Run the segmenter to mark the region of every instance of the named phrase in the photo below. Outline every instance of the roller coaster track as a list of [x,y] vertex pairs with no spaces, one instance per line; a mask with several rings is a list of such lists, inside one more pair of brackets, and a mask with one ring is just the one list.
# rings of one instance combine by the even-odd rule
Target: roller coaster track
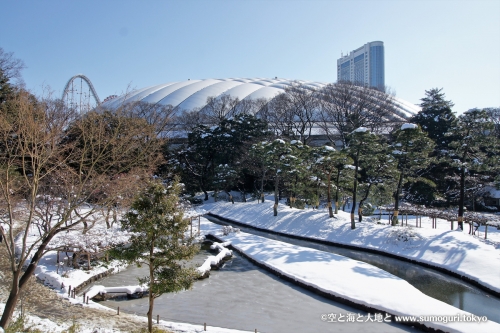
[[98,105],[102,104],[101,103],[96,91],[93,86],[91,82],[85,75],[81,74],[78,74],[70,78],[66,84],[62,95],[62,99],[63,101],[68,97],[68,93],[72,90],[72,84],[74,80],[79,78],[83,80],[87,83],[88,86],[92,96],[97,104]]

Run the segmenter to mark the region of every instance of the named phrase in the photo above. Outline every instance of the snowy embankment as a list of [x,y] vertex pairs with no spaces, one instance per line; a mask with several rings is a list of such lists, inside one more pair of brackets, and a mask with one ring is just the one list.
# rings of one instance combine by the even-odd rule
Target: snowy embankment
[[147,287],[137,285],[131,286],[111,287],[107,287],[100,285],[94,285],[85,293],[86,297],[90,300],[97,295],[103,295],[109,293],[118,293],[132,295],[138,293],[143,293],[148,291]]
[[500,244],[499,233],[489,231],[488,235],[491,240],[486,240],[469,235],[465,232],[449,230],[451,224],[444,222],[438,222],[438,229],[433,229],[423,224],[423,228],[392,227],[388,225],[371,222],[371,218],[365,218],[362,223],[356,223],[356,229],[351,230],[349,213],[339,211],[335,218],[329,218],[326,209],[318,210],[299,210],[280,205],[278,216],[273,216],[273,202],[258,203],[254,202],[232,204],[224,202],[205,204],[202,208],[211,213],[247,225],[284,234],[292,235],[383,252],[443,269],[464,277],[496,293],[500,293]]
[[216,250],[221,251],[215,256],[209,256],[201,266],[197,268],[197,270],[201,276],[205,276],[210,271],[212,266],[217,266],[224,258],[232,256],[232,251],[226,248],[226,247],[230,245],[230,242],[219,243],[215,242],[209,247],[213,250],[218,249]]
[[[297,246],[242,232],[225,235],[220,232],[220,228],[203,218],[202,223],[202,231],[213,235],[225,241],[229,241],[234,248],[258,263],[265,266],[276,273],[284,275],[289,279],[336,298],[345,300],[369,309],[398,316],[418,316],[409,321],[418,322],[426,327],[447,332],[500,332],[500,324],[491,321],[483,322],[461,322],[468,319],[481,320],[481,318],[425,295],[407,282],[375,266],[335,254]],[[426,321],[427,316],[440,316],[441,320]],[[419,320],[419,316],[423,316],[423,320]]]

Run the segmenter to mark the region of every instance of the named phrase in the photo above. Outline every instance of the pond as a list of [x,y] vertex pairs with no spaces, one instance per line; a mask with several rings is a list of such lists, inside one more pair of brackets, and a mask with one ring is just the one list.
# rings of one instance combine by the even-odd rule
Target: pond
[[[210,277],[196,282],[191,290],[173,294],[165,294],[155,300],[154,318],[158,314],[161,319],[173,321],[230,328],[239,329],[253,332],[256,328],[260,332],[356,332],[416,332],[417,330],[407,326],[391,323],[372,323],[358,322],[340,323],[322,322],[321,314],[341,314],[354,313],[366,319],[367,313],[327,299],[284,281],[254,265],[236,253],[232,260],[226,262],[220,270],[212,271]],[[135,266],[95,283],[107,286],[137,285],[137,277],[147,275],[146,267],[139,268]],[[120,311],[144,315],[148,312],[147,297],[141,299],[123,300],[109,300],[99,303],[112,308],[120,307]],[[208,255],[213,254],[203,249],[194,260],[199,266]]]
[[[371,264],[405,280],[427,295],[463,310],[479,316],[487,316],[489,320],[500,323],[500,299],[497,297],[486,292],[459,279],[438,271],[405,261],[390,257],[365,251],[349,249],[337,246],[321,244],[274,234],[272,234],[250,228],[243,227],[239,225],[234,225],[244,232],[250,233],[300,246],[312,248],[327,252],[335,253],[340,255]],[[230,225],[230,223],[225,222],[210,216],[204,216],[211,221],[223,225]]]

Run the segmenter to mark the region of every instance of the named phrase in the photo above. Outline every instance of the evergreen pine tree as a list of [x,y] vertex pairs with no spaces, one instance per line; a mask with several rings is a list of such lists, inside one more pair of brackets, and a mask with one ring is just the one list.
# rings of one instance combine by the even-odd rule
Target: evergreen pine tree
[[293,156],[294,149],[293,149],[291,144],[281,139],[277,139],[271,142],[262,142],[261,144],[254,146],[253,154],[257,154],[263,163],[263,167],[269,175],[269,178],[274,180],[274,198],[273,215],[277,216],[278,212],[279,196],[279,188],[280,184],[286,176],[285,172],[292,160],[296,160]]
[[452,137],[445,135],[453,125],[456,120],[456,115],[451,111],[454,105],[451,101],[445,100],[445,95],[442,91],[442,89],[434,88],[425,92],[426,96],[420,100],[423,102],[419,105],[423,108],[417,115],[413,116],[410,120],[411,123],[419,125],[429,138],[435,142],[437,150],[446,149],[448,143],[452,141]]
[[260,199],[263,204],[265,200],[264,197],[264,186],[267,180],[271,178],[271,171],[269,163],[266,162],[267,154],[266,148],[269,142],[263,141],[252,145],[249,150],[249,164],[248,166],[251,173],[256,176],[258,185],[256,185],[257,191],[257,196],[259,201]]
[[248,158],[247,152],[252,144],[266,137],[269,133],[265,122],[250,115],[238,115],[233,118],[222,120],[218,126],[212,127],[201,125],[196,126],[188,136],[188,144],[178,152],[177,159],[181,172],[185,174],[184,182],[193,187],[202,190],[205,195],[205,200],[208,200],[208,191],[214,184],[217,188],[227,191],[244,182],[245,175],[249,173],[245,165]]
[[[338,213],[341,190],[344,193],[349,191],[350,184],[352,183],[354,171],[351,167],[353,163],[352,158],[347,154],[345,150],[341,150],[335,159],[334,164],[336,172],[332,175],[335,187],[335,214]],[[345,204],[345,200],[343,200],[344,206]]]
[[[348,137],[349,146],[345,149],[354,162],[354,175],[352,191],[353,203],[351,210],[351,229],[355,229],[355,211],[360,173],[360,169],[363,161],[373,154],[375,147],[378,143],[378,137],[374,134],[364,127],[360,127],[352,132]],[[362,213],[358,211],[358,216]]]
[[188,144],[177,152],[176,162],[181,172],[185,175],[184,182],[202,191],[205,195],[204,200],[208,200],[208,190],[212,187],[217,153],[222,148],[218,146],[218,141],[214,135],[212,130],[206,126],[202,125],[197,125],[192,132],[188,134]]
[[465,187],[466,177],[470,176],[471,171],[479,172],[488,170],[489,168],[498,167],[499,160],[498,149],[498,143],[493,133],[494,126],[485,110],[472,109],[459,116],[456,124],[447,134],[455,139],[449,144],[448,159],[450,164],[459,174],[459,200],[458,219],[459,228],[463,230],[465,199]]
[[316,147],[312,152],[314,159],[313,169],[315,170],[315,174],[323,181],[326,177],[327,199],[327,204],[330,218],[334,217],[334,212],[332,206],[332,186],[335,186],[335,214],[338,214],[340,182],[342,178],[345,178],[345,174],[346,166],[352,163],[352,160],[343,152],[335,150],[333,147],[328,146]]
[[369,140],[367,147],[370,152],[360,162],[360,167],[361,165],[359,182],[360,184],[358,192],[360,196],[358,214],[359,222],[362,222],[363,210],[365,202],[371,197],[371,194],[378,186],[377,193],[382,193],[394,188],[395,179],[397,179],[397,173],[396,164],[393,157],[389,154],[390,146],[380,137],[374,137],[370,142]]
[[132,233],[129,244],[118,247],[111,251],[113,255],[130,263],[135,263],[139,266],[146,265],[149,272],[148,276],[139,279],[140,284],[148,285],[149,289],[148,330],[152,333],[152,324],[154,300],[163,294],[169,292],[175,292],[190,288],[196,277],[196,272],[194,268],[185,268],[181,261],[192,258],[197,251],[197,247],[187,235],[187,231],[189,224],[189,219],[184,218],[182,208],[179,204],[179,196],[181,189],[180,183],[176,180],[166,187],[158,182],[151,182],[147,188],[139,195],[122,221],[122,228]]
[[310,155],[310,147],[297,140],[292,140],[290,143],[291,150],[289,154],[284,155],[282,159],[282,179],[289,198],[289,203],[291,208],[297,207],[296,203],[298,195],[304,195],[309,185],[311,176],[309,159]]
[[434,145],[433,141],[415,124],[403,124],[400,129],[393,133],[392,154],[396,161],[398,173],[397,187],[394,196],[395,204],[392,225],[398,224],[399,203],[401,192],[406,182],[413,182],[419,179],[418,171],[425,169],[431,161],[429,154],[433,151]]
[[239,114],[232,118],[222,120],[218,127],[212,130],[214,140],[217,140],[217,144],[218,149],[215,161],[216,166],[215,170],[216,174],[214,180],[214,184],[219,187],[227,193],[231,200],[230,190],[237,188],[242,192],[243,199],[245,202],[245,188],[246,178],[250,175],[249,164],[250,157],[248,153],[251,145],[265,138],[269,133],[266,123],[252,115],[244,114]]
[[425,92],[425,97],[421,99],[422,103],[419,105],[423,108],[419,113],[410,119],[410,122],[419,125],[435,143],[435,150],[429,155],[435,158],[422,173],[428,179],[424,181],[418,181],[410,185],[409,192],[412,192],[411,201],[420,204],[431,204],[436,203],[436,199],[443,200],[443,195],[447,193],[454,185],[447,177],[450,172],[450,167],[449,163],[441,158],[446,152],[448,144],[453,140],[452,136],[446,135],[453,126],[456,121],[456,117],[452,110],[454,104],[450,101],[445,99],[445,95],[441,89],[433,88]]

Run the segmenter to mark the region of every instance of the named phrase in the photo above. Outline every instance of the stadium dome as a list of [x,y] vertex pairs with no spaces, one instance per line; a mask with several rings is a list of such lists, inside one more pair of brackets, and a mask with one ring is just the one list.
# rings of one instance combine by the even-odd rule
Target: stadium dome
[[[208,97],[218,97],[224,95],[229,95],[240,100],[248,100],[265,99],[270,100],[279,94],[283,92],[286,87],[298,83],[304,86],[314,89],[320,89],[327,85],[328,83],[284,79],[276,78],[272,79],[264,78],[230,78],[226,79],[213,79],[191,80],[176,82],[172,82],[136,90],[118,97],[106,100],[101,106],[112,109],[117,108],[121,105],[133,102],[145,102],[154,104],[171,105],[178,111],[200,109],[206,106]],[[420,107],[395,97],[396,106],[395,117],[400,118],[407,119],[420,111]]]

